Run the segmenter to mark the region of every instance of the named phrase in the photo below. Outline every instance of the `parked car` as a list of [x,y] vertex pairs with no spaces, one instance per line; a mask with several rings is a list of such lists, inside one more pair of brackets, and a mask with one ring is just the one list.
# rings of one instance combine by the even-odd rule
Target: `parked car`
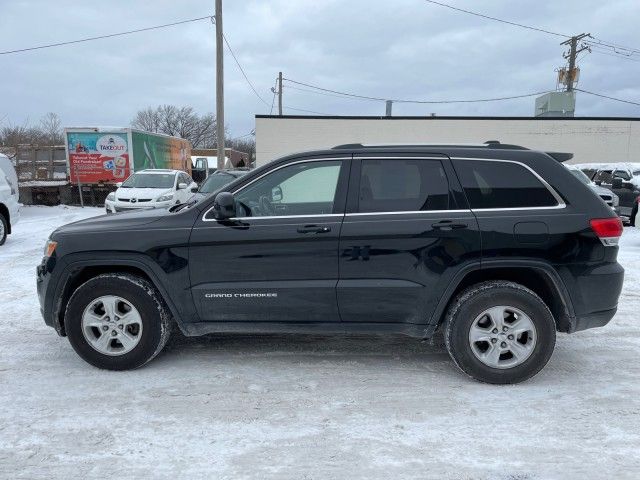
[[635,216],[638,206],[637,199],[640,194],[640,165],[626,164],[616,164],[606,168],[599,169],[593,180],[596,184],[608,188],[618,195],[619,199],[619,212],[625,223],[635,224]]
[[580,169],[571,165],[565,165],[573,175],[586,185],[587,185],[608,205],[618,214],[619,197],[610,190],[601,186],[597,185],[587,177],[583,170]]
[[0,245],[4,244],[7,238],[7,235],[12,233],[12,227],[19,221],[20,213],[18,178],[15,169],[11,161],[7,156],[0,154]]
[[98,217],[63,226],[52,233],[37,271],[38,294],[45,322],[68,340],[85,361],[100,368],[119,370],[139,367],[155,357],[167,342],[174,322],[188,336],[219,332],[264,333],[351,333],[404,334],[423,340],[442,330],[449,355],[463,372],[479,380],[497,384],[521,382],[540,371],[553,353],[557,331],[570,333],[607,324],[616,312],[625,270],[617,263],[618,241],[623,229],[620,218],[557,160],[571,158],[568,154],[544,153],[495,142],[479,145],[366,146],[355,144],[283,157],[251,172],[200,202],[189,202],[180,208]]
[[123,182],[117,184],[117,190],[109,194],[105,201],[105,208],[107,213],[114,213],[133,210],[156,208],[168,208],[177,204],[186,202],[197,190],[198,186],[186,172],[178,170],[162,169],[147,169],[133,174]]
[[249,169],[234,169],[232,170],[220,170],[213,173],[208,177],[200,187],[194,196],[194,198],[200,200],[218,190],[248,173]]

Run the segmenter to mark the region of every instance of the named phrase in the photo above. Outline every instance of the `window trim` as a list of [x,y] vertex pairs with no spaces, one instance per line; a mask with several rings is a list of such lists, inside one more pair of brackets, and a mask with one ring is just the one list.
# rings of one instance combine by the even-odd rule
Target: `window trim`
[[[262,178],[278,170],[289,166],[303,163],[307,163],[329,161],[339,161],[344,162],[352,159],[351,155],[347,156],[306,159],[292,162],[288,162],[267,171],[238,188],[238,189],[229,193],[235,195]],[[257,217],[252,216],[246,217],[232,217],[227,220],[231,221],[241,221],[261,219],[275,219],[321,217],[337,217],[344,216],[345,212],[341,213],[306,215],[263,216]],[[206,218],[207,214],[214,209],[213,205],[205,211],[201,218],[203,222],[219,221],[214,218],[208,219]],[[341,169],[346,167],[341,163]],[[340,176],[337,181],[340,182]]]
[[536,177],[556,200],[557,205],[549,206],[510,207],[488,208],[471,208],[471,212],[480,212],[485,211],[489,212],[494,211],[507,211],[530,210],[546,210],[563,209],[567,206],[563,199],[549,183],[533,169],[524,163],[515,160],[469,157],[449,157],[453,160],[484,161],[504,163],[512,163],[522,166]]

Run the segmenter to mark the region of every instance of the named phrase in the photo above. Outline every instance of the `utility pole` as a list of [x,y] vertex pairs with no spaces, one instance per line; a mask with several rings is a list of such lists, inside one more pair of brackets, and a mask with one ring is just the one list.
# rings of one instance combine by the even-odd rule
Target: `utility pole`
[[386,117],[391,117],[392,115],[392,109],[393,101],[389,100],[386,100]]
[[222,5],[222,0],[215,0],[215,15],[216,37],[216,109],[217,135],[217,169],[220,170],[224,169],[225,163],[225,146],[224,109],[224,81],[223,58],[224,51],[223,34]]
[[569,39],[561,43],[561,45],[568,45],[570,49],[567,53],[563,54],[563,57],[569,61],[568,71],[566,74],[565,84],[567,93],[573,91],[574,83],[577,78],[576,62],[576,58],[579,53],[585,50],[590,50],[589,46],[583,43],[578,49],[578,42],[586,37],[590,37],[590,34],[582,34],[573,36]]
[[279,116],[283,116],[282,107],[283,109],[282,103],[283,97],[282,99],[283,93],[283,77],[282,72],[279,72],[278,81],[278,104]]

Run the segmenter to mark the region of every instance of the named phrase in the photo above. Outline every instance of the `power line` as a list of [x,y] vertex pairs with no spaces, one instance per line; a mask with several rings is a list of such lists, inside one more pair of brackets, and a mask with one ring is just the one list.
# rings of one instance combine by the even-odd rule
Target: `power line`
[[223,33],[223,38],[225,43],[235,62],[242,74],[247,83],[250,87],[256,96],[267,106],[270,104],[265,100],[262,97],[257,91],[253,84],[249,79],[240,63],[237,58],[227,39]]
[[424,0],[426,2],[444,7],[460,12],[479,17],[518,27],[535,31],[565,38],[570,38],[571,36],[555,32],[540,28],[527,25],[506,20],[467,10],[433,0]]
[[640,49],[633,48],[624,46],[610,42],[608,42],[592,36],[592,41],[589,42],[593,45],[594,44],[614,49],[625,50],[632,54],[636,53],[640,53]]
[[164,28],[207,19],[211,18],[211,16],[205,16],[176,22],[139,29],[104,35],[85,38],[76,40],[54,43],[19,49],[0,52],[0,55],[5,55],[30,51],[61,46],[80,43],[109,38],[137,33]]
[[636,62],[640,62],[640,59],[629,57],[631,56],[617,54],[613,53],[609,53],[605,51],[594,50],[591,53],[599,54],[621,59]]
[[[346,95],[339,94],[327,93],[327,92],[309,89],[296,87],[292,86],[287,86],[288,89],[292,89],[298,91],[316,94],[319,95],[332,97],[337,98],[345,98]],[[355,98],[355,99],[367,101],[378,101],[378,99],[360,98]],[[346,97],[347,99],[351,97]]]
[[320,115],[331,115],[331,114],[320,112],[303,109],[286,106],[283,106],[284,109],[295,111]]
[[277,87],[278,79],[276,78],[274,86],[271,90],[273,93],[273,95],[269,114],[272,115],[274,106],[275,104],[275,100],[277,93]]
[[611,100],[629,104],[640,106],[640,102],[636,102],[613,97],[597,93],[584,90],[583,89],[575,88],[576,91],[578,91],[591,95]]
[[[489,20],[502,23],[516,27],[524,28],[538,32],[544,33],[558,37],[571,38],[571,35],[567,35],[542,28],[532,26],[510,21],[476,12],[474,12],[433,0],[423,0],[426,2],[453,10]],[[594,36],[590,36],[592,40],[587,41],[591,45],[598,45],[612,49],[625,50],[632,54],[636,53],[640,53],[640,49],[628,47],[604,40]]]
[[433,104],[462,103],[475,103],[497,101],[523,98],[540,95],[548,92],[547,90],[543,91],[519,95],[493,98],[452,100],[420,100],[398,99],[389,98],[373,97],[338,91],[324,88],[290,79],[284,79],[288,82],[304,86],[326,92],[354,98],[381,101],[387,101],[389,100],[395,103]]

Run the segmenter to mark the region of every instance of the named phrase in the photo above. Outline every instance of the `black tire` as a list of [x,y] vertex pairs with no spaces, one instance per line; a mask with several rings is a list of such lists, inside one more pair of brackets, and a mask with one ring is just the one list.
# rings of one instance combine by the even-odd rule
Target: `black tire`
[[[526,380],[537,374],[548,362],[554,349],[556,337],[556,325],[552,314],[541,298],[529,289],[517,283],[505,281],[488,281],[471,286],[459,294],[449,306],[444,326],[445,345],[455,364],[466,374],[479,381],[494,384],[515,384]],[[469,332],[476,318],[487,309],[499,305],[504,305],[517,308],[527,315],[535,326],[536,342],[529,357],[520,364],[509,368],[493,368],[484,363],[473,353],[469,339]]]
[[4,244],[7,238],[8,232],[8,222],[4,215],[5,214],[0,213],[0,224],[1,222],[3,228],[1,229],[3,233],[0,236],[0,246]]
[[[155,357],[163,348],[169,339],[171,330],[171,315],[162,298],[153,285],[145,279],[134,275],[113,273],[100,275],[89,280],[83,284],[72,294],[65,312],[65,329],[71,345],[81,358],[98,368],[112,370],[126,370],[141,367]],[[138,343],[130,352],[115,356],[104,354],[93,348],[84,336],[82,329],[82,315],[89,304],[95,299],[106,295],[115,295],[123,298],[136,307],[142,320],[142,333]]]

